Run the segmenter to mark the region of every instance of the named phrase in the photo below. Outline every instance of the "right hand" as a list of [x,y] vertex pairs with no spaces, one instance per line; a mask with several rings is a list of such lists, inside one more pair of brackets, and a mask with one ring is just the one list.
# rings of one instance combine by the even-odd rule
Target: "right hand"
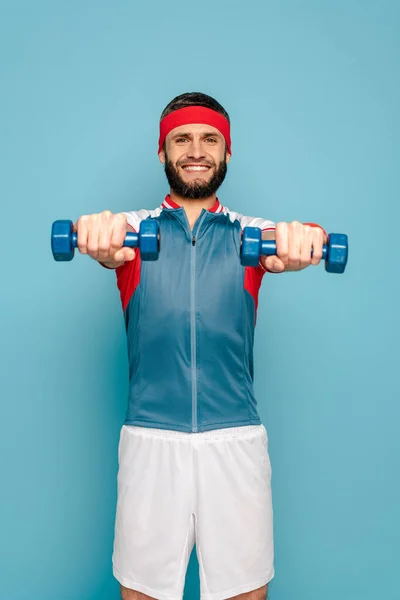
[[135,249],[123,246],[127,230],[133,230],[127,223],[127,217],[124,213],[113,214],[107,210],[101,213],[81,216],[74,226],[74,230],[78,235],[78,245],[79,251],[83,254],[87,254],[96,260],[110,266],[118,266],[128,261],[132,261],[135,256]]

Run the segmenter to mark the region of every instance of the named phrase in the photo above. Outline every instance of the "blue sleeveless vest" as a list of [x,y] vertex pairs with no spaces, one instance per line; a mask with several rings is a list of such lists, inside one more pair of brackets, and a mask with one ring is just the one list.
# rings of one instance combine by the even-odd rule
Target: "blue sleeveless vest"
[[[161,249],[158,260],[153,262],[141,261],[138,252],[134,263],[127,263],[117,271],[118,282],[125,305],[124,313],[128,346],[129,370],[129,397],[125,424],[190,432],[199,432],[213,429],[257,424],[261,424],[253,388],[253,345],[258,291],[264,271],[261,267],[243,267],[240,262],[240,248],[243,219],[252,219],[229,211],[213,212],[203,209],[192,232],[184,208],[175,208],[126,214],[135,216],[132,222],[136,228],[142,218],[157,218],[160,227]],[[261,224],[271,227],[272,223],[259,219],[253,219]]]

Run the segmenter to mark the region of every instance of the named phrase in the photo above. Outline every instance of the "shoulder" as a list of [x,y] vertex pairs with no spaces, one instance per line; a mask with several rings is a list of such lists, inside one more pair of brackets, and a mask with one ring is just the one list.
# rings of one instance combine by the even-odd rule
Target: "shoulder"
[[222,212],[227,216],[228,216],[232,223],[238,221],[242,230],[246,227],[258,227],[264,231],[271,230],[275,230],[276,225],[273,221],[260,217],[247,216],[237,212],[231,210],[227,207],[223,206]]

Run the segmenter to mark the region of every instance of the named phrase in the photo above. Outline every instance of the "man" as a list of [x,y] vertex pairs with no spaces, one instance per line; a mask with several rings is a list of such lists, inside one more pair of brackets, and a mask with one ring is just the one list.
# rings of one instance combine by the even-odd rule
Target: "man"
[[[203,600],[223,600],[239,596],[244,599],[265,600],[268,583],[274,575],[272,509],[267,434],[258,414],[253,389],[253,340],[260,283],[265,273],[299,270],[320,263],[325,230],[312,224],[277,223],[236,213],[221,204],[215,193],[224,180],[231,155],[229,116],[220,104],[206,94],[192,93],[178,96],[162,111],[158,154],[168,179],[171,191],[159,208],[112,215],[109,211],[80,218],[76,225],[79,249],[115,271],[124,311],[128,343],[130,385],[128,409],[119,444],[118,496],[113,559],[113,574],[121,584],[122,600],[151,597],[162,600],[177,600],[182,597],[188,560],[195,542],[200,569],[201,596]],[[127,229],[138,231],[142,219],[158,219],[161,235],[161,252],[157,262],[142,262],[139,252],[122,246]],[[261,257],[259,267],[243,267],[240,262],[241,233],[245,226],[261,227],[264,238],[277,238],[277,257]]]

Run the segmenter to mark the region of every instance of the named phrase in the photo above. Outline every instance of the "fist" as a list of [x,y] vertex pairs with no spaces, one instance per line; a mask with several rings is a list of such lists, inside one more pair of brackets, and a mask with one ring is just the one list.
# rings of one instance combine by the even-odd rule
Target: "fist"
[[[324,231],[321,227],[317,227],[295,221],[289,223],[281,222],[277,224],[276,229],[275,236],[277,248],[277,256],[264,257],[263,263],[265,268],[273,272],[294,271],[299,271],[311,265],[318,265],[322,258],[322,253],[323,245],[326,240]],[[311,258],[311,252],[313,252],[313,256]]]
[[135,249],[131,248],[123,247],[124,240],[128,229],[126,216],[122,213],[114,214],[107,210],[101,213],[81,216],[74,226],[78,239],[78,249],[83,254],[87,254],[97,261],[115,266],[134,259],[135,255]]

